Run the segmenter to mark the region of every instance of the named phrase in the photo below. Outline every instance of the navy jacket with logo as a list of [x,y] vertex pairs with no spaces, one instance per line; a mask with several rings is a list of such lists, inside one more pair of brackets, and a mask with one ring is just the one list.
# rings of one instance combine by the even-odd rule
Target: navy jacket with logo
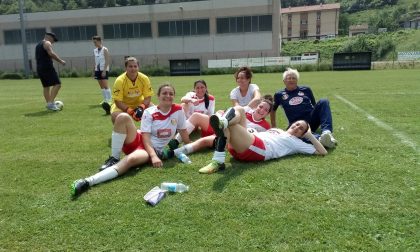
[[282,106],[289,121],[289,125],[298,120],[305,120],[308,122],[310,122],[312,112],[316,103],[315,98],[310,88],[305,86],[297,86],[296,90],[290,91],[286,90],[286,89],[276,92],[274,96],[274,106],[273,108],[275,112],[279,106]]

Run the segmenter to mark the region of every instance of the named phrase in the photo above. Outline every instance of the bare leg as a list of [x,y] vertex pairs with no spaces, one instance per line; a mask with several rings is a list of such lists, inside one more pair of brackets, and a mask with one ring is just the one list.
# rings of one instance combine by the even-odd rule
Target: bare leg
[[43,93],[45,100],[47,103],[51,103],[52,102],[50,94],[50,87],[44,87],[43,89]]
[[104,79],[102,80],[98,80],[98,83],[101,89],[108,89],[108,80]]
[[54,85],[51,89],[50,96],[50,100],[52,103],[55,99],[61,87],[60,83],[59,85]]
[[191,115],[190,112],[190,104],[188,103],[181,103],[181,105],[185,114],[187,119],[189,119]]
[[137,129],[133,121],[129,115],[125,113],[119,113],[116,118],[114,126],[114,132],[127,135],[125,139],[124,143],[128,144],[133,142],[135,140],[137,133]]
[[196,127],[200,127],[203,130],[207,130],[209,126],[209,116],[201,113],[193,113],[189,118],[190,123]]
[[115,113],[114,111],[111,115],[111,119],[113,124],[114,124],[118,115],[123,113],[125,112],[117,111]]

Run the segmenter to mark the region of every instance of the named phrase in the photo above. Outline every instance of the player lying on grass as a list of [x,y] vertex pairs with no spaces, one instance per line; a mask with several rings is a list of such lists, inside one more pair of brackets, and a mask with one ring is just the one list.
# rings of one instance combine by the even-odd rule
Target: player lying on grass
[[236,82],[238,86],[230,92],[230,98],[233,106],[246,106],[250,104],[253,100],[257,100],[261,98],[261,93],[260,95],[259,87],[255,84],[251,83],[252,76],[252,72],[250,68],[246,67],[242,67],[237,70],[234,75]]
[[332,148],[336,146],[337,142],[331,133],[333,132],[332,117],[329,101],[326,99],[321,99],[316,103],[312,90],[308,87],[304,86],[298,86],[299,74],[297,70],[289,68],[283,73],[283,81],[285,85],[284,89],[277,92],[274,96],[274,108],[270,115],[272,127],[276,127],[276,114],[275,112],[280,105],[283,108],[290,125],[297,120],[304,120],[309,122],[311,129],[315,132],[320,126],[321,134],[319,140],[325,147]]
[[[189,135],[196,127],[200,127],[202,129],[201,134],[201,138],[191,143],[174,150],[174,154],[181,160],[180,155],[193,153],[205,148],[214,148],[216,141],[216,136],[212,128],[209,124],[210,117],[202,114],[194,113],[186,122],[186,130]],[[255,131],[260,132],[268,130],[270,127],[269,123],[264,119],[269,113],[273,106],[271,95],[266,95],[264,99],[256,100],[248,106],[242,107],[238,106],[234,107],[235,111],[239,114],[241,109],[244,111],[246,120],[246,126],[249,132]],[[177,144],[182,141],[181,135],[177,134],[175,138],[177,142]],[[224,111],[218,111],[217,114],[222,115]]]
[[137,59],[133,57],[126,57],[125,62],[126,72],[117,77],[114,83],[112,97],[114,102],[111,107],[111,121],[114,123],[117,116],[121,113],[125,112],[131,115],[134,120],[139,121],[145,108],[151,105],[151,96],[154,94],[148,77],[139,71],[139,65]]
[[[225,149],[226,143],[228,143],[228,149],[231,154],[236,160],[253,162],[256,161],[264,161],[298,153],[326,155],[327,151],[311,132],[309,124],[305,121],[301,120],[295,122],[285,131],[276,128],[272,128],[264,132],[249,132],[246,128],[246,120],[245,111],[241,108],[237,109],[230,109],[221,117],[213,114],[210,118],[210,124],[215,132],[218,139],[216,143],[215,150],[211,163],[199,170],[199,172],[208,174],[224,169],[226,156]],[[312,144],[305,143],[300,139],[306,137]]]
[[[162,150],[175,135],[177,129],[182,136],[183,141],[189,142],[188,134],[185,129],[185,115],[180,105],[173,103],[175,94],[175,89],[169,84],[164,84],[159,87],[158,92],[159,105],[150,107],[144,111],[140,130],[137,130],[133,121],[129,115],[125,113],[119,114],[115,121],[114,128],[112,135],[112,155],[101,168],[101,171],[92,176],[74,181],[71,186],[71,196],[76,197],[86,191],[92,186],[115,178],[127,172],[130,168],[135,167],[148,162],[152,163],[153,167],[161,167],[163,164],[161,158]],[[121,160],[118,159],[122,150],[127,155]]]
[[209,116],[215,113],[215,101],[214,96],[208,94],[207,85],[204,80],[199,80],[194,83],[194,91],[188,92],[185,96],[181,98],[181,104],[183,108],[186,115],[187,119],[195,112],[204,114]]

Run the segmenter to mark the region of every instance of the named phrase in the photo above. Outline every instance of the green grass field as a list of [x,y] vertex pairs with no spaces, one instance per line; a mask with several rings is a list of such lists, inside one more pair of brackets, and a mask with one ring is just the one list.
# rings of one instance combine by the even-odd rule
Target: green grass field
[[[278,251],[347,250],[370,251],[416,251],[420,250],[419,174],[420,134],[420,80],[418,70],[333,72],[302,73],[300,83],[310,85],[317,99],[327,97],[331,102],[336,136],[340,146],[325,157],[293,156],[279,160],[261,163],[241,163],[228,157],[227,169],[222,173],[202,175],[197,172],[213,156],[211,151],[189,155],[194,163],[185,165],[176,160],[166,161],[162,170],[145,166],[113,181],[96,186],[74,201],[70,200],[69,187],[73,180],[92,175],[110,154],[111,122],[98,105],[101,99],[98,85],[92,79],[62,79],[63,87],[59,95],[65,106],[63,111],[55,113],[45,111],[39,80],[0,80],[1,143],[0,148],[0,251],[86,250],[91,251],[139,250],[152,251],[225,251],[245,250]],[[216,108],[223,109],[229,105],[228,94],[235,85],[232,75],[216,76],[151,78],[155,92],[160,82],[169,81],[177,87],[177,100],[191,88],[195,79],[204,78],[207,82],[211,93],[216,96]],[[189,193],[169,195],[155,207],[145,205],[143,195],[163,181],[182,181],[190,186]],[[263,93],[271,93],[283,87],[280,74],[255,74],[253,81],[259,85]],[[286,123],[282,116],[278,116],[280,126],[285,127]]]

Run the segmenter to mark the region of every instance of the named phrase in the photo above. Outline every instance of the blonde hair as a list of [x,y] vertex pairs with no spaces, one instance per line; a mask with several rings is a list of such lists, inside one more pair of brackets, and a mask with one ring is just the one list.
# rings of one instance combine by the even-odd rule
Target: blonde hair
[[297,69],[287,68],[285,72],[283,74],[283,81],[285,80],[288,75],[290,75],[295,76],[298,81],[299,79],[299,71],[298,73]]

